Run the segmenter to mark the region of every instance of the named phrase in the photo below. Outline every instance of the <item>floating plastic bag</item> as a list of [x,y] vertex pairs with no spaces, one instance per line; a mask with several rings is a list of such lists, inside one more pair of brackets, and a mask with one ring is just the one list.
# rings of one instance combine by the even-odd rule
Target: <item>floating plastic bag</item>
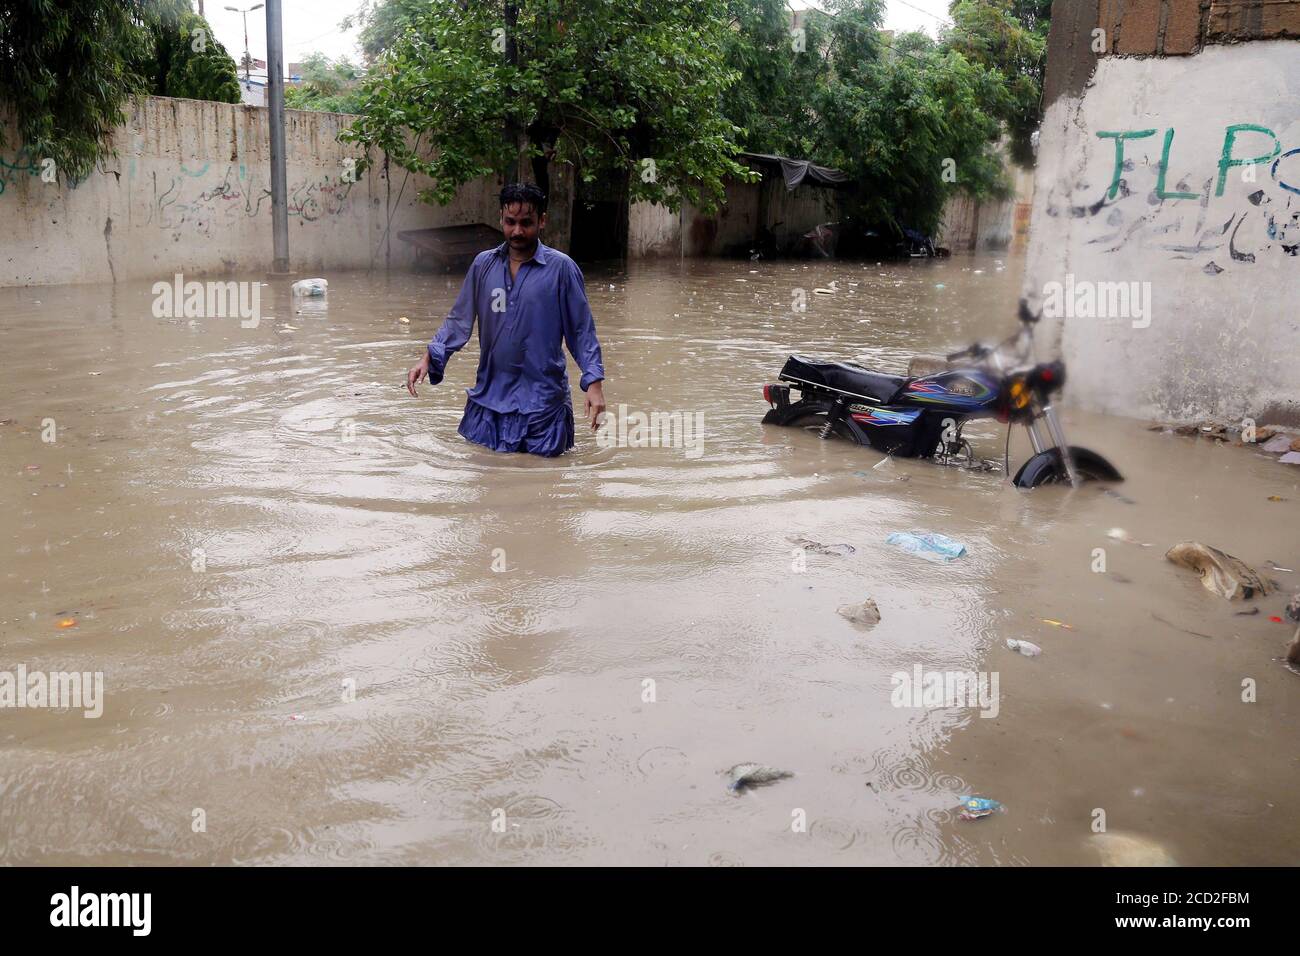
[[322,278],[301,278],[291,287],[295,295],[324,295],[329,292],[329,283]]
[[966,545],[939,533],[912,533],[896,532],[888,535],[887,542],[905,551],[933,562],[946,562],[966,554]]

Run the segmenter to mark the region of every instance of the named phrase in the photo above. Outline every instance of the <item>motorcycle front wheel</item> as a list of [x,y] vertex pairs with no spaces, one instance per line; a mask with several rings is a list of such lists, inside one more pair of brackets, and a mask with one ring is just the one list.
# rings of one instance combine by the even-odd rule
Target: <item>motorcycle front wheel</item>
[[[1045,485],[1070,483],[1058,448],[1035,455],[1026,462],[1016,475],[1013,483],[1018,487],[1033,488]],[[1081,481],[1123,481],[1122,475],[1104,457],[1086,448],[1071,446],[1071,457]]]

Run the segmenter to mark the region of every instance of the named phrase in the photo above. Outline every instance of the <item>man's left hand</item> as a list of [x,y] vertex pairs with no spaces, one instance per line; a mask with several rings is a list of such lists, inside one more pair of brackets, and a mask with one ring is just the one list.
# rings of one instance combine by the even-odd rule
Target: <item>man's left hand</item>
[[604,412],[606,407],[605,400],[603,393],[602,382],[594,382],[586,389],[586,412],[592,431],[598,428],[600,417]]

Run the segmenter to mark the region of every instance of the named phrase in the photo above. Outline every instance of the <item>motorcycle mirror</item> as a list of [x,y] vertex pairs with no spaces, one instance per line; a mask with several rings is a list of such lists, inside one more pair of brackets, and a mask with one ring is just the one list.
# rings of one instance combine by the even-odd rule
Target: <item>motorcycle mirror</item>
[[1027,299],[1021,298],[1019,306],[1019,319],[1023,324],[1028,325],[1036,324],[1041,316],[1032,310]]

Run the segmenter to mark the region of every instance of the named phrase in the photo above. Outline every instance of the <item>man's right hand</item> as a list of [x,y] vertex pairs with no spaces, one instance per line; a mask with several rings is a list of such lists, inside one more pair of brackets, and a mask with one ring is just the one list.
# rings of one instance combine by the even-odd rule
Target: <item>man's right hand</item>
[[407,377],[407,387],[409,392],[412,396],[419,397],[414,386],[421,381],[428,375],[429,367],[429,357],[427,352],[419,364],[409,369]]

